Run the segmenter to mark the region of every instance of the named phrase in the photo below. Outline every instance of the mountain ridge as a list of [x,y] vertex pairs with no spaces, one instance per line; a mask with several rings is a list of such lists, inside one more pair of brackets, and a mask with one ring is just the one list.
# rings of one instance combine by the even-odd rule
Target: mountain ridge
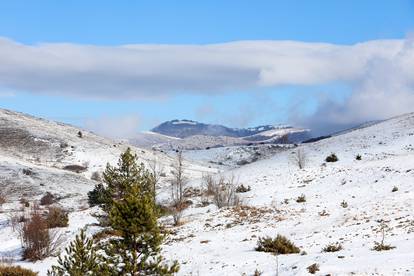
[[174,119],[169,121],[165,121],[152,129],[150,131],[173,137],[181,138],[185,138],[196,135],[215,136],[223,136],[239,138],[250,136],[257,134],[261,132],[275,129],[288,128],[292,128],[289,126],[282,126],[264,125],[260,125],[255,127],[241,128],[235,128],[229,127],[219,124],[209,124],[187,119]]

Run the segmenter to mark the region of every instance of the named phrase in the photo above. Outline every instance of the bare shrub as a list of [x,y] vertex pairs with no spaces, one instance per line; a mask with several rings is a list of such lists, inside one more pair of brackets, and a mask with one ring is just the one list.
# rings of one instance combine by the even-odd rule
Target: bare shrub
[[32,261],[40,260],[45,258],[49,256],[55,252],[58,247],[62,242],[61,236],[57,232],[53,231],[49,231],[47,220],[42,217],[39,210],[37,206],[34,206],[31,214],[29,218],[20,224],[19,232],[20,238],[22,242],[23,248],[23,258]]
[[178,205],[170,207],[170,212],[173,218],[173,222],[175,226],[178,226],[182,224],[182,220],[183,212],[188,206],[182,202],[178,203],[176,204]]
[[177,153],[176,160],[172,165],[173,170],[171,172],[173,177],[170,181],[171,185],[172,199],[176,202],[182,202],[184,197],[183,195],[185,186],[187,182],[187,179],[184,174],[184,169],[182,151],[178,151]]
[[48,216],[47,214],[46,221],[49,229],[50,228],[63,227],[67,227],[69,219],[68,218],[68,214],[66,211],[59,207],[49,207],[48,212]]
[[40,200],[40,205],[50,205],[54,203],[55,203],[56,200],[55,199],[54,195],[49,192],[47,192]]
[[32,261],[40,260],[50,255],[50,243],[51,243],[48,231],[48,226],[46,221],[42,217],[39,213],[33,213],[31,217],[28,221],[24,222],[22,228],[22,238],[24,251],[23,252],[23,258]]
[[149,164],[149,169],[153,177],[153,191],[154,199],[155,201],[156,194],[156,190],[161,178],[166,176],[164,171],[164,167],[159,161],[156,157],[155,154],[154,156],[150,163]]
[[306,202],[306,196],[303,194],[299,196],[298,197],[296,200],[297,203],[302,203]]
[[319,265],[320,264],[315,263],[307,267],[308,272],[311,274],[315,274],[316,272],[320,270]]
[[375,246],[371,249],[373,250],[378,251],[385,251],[390,250],[395,248],[395,246],[392,246],[388,244],[385,244],[385,239],[386,233],[391,231],[391,229],[388,224],[384,221],[380,221],[380,225],[378,230],[376,231],[380,233],[382,237],[381,242],[374,242]]
[[10,188],[7,184],[5,185],[0,185],[0,210],[2,210],[3,203],[4,204],[8,202],[12,196],[12,192]]
[[175,225],[179,225],[181,220],[184,209],[184,190],[187,183],[187,179],[184,174],[184,169],[182,151],[177,151],[176,161],[172,165],[173,170],[171,171],[172,175],[172,179],[170,180],[171,188],[171,195],[172,201],[171,205],[170,210],[172,214]]
[[18,212],[10,212],[8,215],[9,223],[12,228],[12,231],[18,231],[19,229],[19,224],[25,221],[26,219],[24,215],[22,213]]
[[245,193],[251,191],[251,187],[249,186],[247,186],[247,187],[242,184],[236,187],[236,192],[239,193]]
[[337,162],[339,160],[335,153],[332,153],[332,154],[326,157],[325,161],[328,162]]
[[305,152],[303,148],[299,148],[294,152],[293,159],[295,163],[299,168],[299,169],[303,169],[305,166],[307,159],[307,157]]
[[6,203],[7,199],[6,201],[6,194],[4,192],[0,191],[0,210],[2,206],[2,205]]
[[217,181],[213,181],[213,187],[212,185],[213,195],[213,201],[215,205],[219,208],[234,206],[236,206],[240,204],[240,200],[237,194],[236,193],[236,189],[234,183],[234,177],[232,177],[228,180],[227,180],[223,177],[219,177],[221,178]]
[[205,194],[205,195],[210,196],[212,196],[214,193],[215,180],[214,180],[213,176],[208,174],[203,177],[203,183]]

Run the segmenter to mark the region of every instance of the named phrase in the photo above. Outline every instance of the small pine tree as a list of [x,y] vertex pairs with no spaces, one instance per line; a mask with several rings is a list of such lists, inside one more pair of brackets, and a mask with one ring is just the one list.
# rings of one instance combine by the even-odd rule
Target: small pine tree
[[98,255],[92,239],[87,239],[84,230],[81,230],[80,234],[76,236],[75,240],[70,243],[69,246],[65,249],[66,253],[66,257],[59,256],[58,261],[58,265],[54,265],[48,272],[48,276],[65,276],[67,275],[72,276],[95,275],[109,275],[109,269],[105,263],[101,262],[101,257]]
[[120,275],[171,275],[179,270],[177,262],[170,266],[162,264],[163,259],[160,253],[160,246],[163,239],[157,223],[157,215],[154,206],[153,197],[148,193],[142,190],[140,185],[134,184],[128,189],[128,192],[122,200],[114,201],[110,216],[111,227],[120,234],[119,238],[111,240],[106,252],[110,259],[110,263],[116,268]]
[[105,204],[109,206],[111,202],[111,196],[109,192],[104,186],[102,183],[97,183],[99,184],[96,184],[93,190],[89,192],[88,193],[88,202],[90,207],[97,206],[97,205],[101,206]]
[[123,198],[130,185],[134,184],[139,185],[142,193],[148,193],[154,198],[155,191],[154,190],[154,176],[147,170],[146,170],[143,164],[137,165],[137,156],[133,154],[130,148],[128,148],[125,153],[121,154],[117,167],[114,167],[108,164],[104,173],[103,172],[103,177],[106,187],[111,199],[109,202],[104,203],[104,208],[108,213],[111,209],[113,202]]

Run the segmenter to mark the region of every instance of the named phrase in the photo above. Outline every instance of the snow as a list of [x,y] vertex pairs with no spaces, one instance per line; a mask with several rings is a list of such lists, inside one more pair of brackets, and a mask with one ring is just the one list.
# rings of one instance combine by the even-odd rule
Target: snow
[[[267,253],[254,252],[258,236],[282,234],[288,237],[308,253],[303,256],[295,254],[278,256],[279,275],[307,275],[306,267],[317,262],[321,269],[318,275],[348,275],[353,273],[359,275],[412,275],[414,268],[414,254],[411,249],[414,245],[414,217],[412,213],[414,202],[414,189],[412,185],[414,178],[414,114],[408,114],[365,129],[361,129],[312,144],[307,144],[302,146],[308,157],[306,168],[300,171],[293,163],[292,150],[288,150],[269,159],[244,166],[230,171],[226,175],[236,175],[241,183],[252,186],[252,191],[242,195],[246,205],[258,208],[274,208],[274,212],[258,217],[256,222],[242,221],[227,229],[226,225],[237,219],[233,211],[213,209],[209,212],[194,213],[186,224],[178,229],[176,236],[184,238],[182,242],[175,242],[164,246],[168,257],[177,259],[183,264],[179,275],[231,275],[252,274],[256,268],[265,275],[275,275],[276,267],[276,257]],[[380,241],[381,237],[376,231],[379,226],[378,220],[386,220],[392,229],[386,236],[386,242],[397,247],[393,250],[378,252],[371,250],[375,241]],[[335,253],[321,253],[321,248],[332,242],[341,242],[345,249]],[[334,151],[339,157],[339,162],[323,165],[324,158]],[[307,201],[299,204],[294,200],[301,194],[306,195]],[[348,204],[347,208],[340,207],[340,203],[345,200]],[[362,161],[354,160],[357,153],[362,155]],[[399,188],[397,192],[390,192],[395,185]],[[330,215],[320,216],[324,210]],[[288,198],[289,204],[282,203]]]
[[[236,176],[238,184],[251,185],[251,191],[239,194],[243,203],[241,207],[219,209],[212,204],[201,207],[202,197],[192,197],[193,204],[183,214],[184,225],[173,227],[169,216],[160,220],[171,232],[163,246],[163,253],[167,260],[178,259],[181,269],[177,275],[252,275],[256,269],[268,275],[309,275],[306,268],[313,263],[320,264],[320,271],[315,275],[414,275],[414,180],[414,112],[313,143],[300,145],[306,156],[305,168],[301,170],[294,162],[295,148],[280,150],[262,160],[242,166],[218,166],[224,177]],[[55,160],[51,163],[59,165],[55,168],[46,165],[50,163],[34,164],[28,156],[6,155],[0,151],[0,175],[13,178],[23,166],[29,166],[40,175],[48,173],[72,179],[64,174],[87,179],[92,171],[102,169],[106,162],[115,162],[119,152],[128,145],[113,146],[113,141],[103,142],[95,138],[86,142],[76,142],[73,154],[60,160],[63,164],[89,162],[89,171],[82,174],[62,172],[60,163]],[[65,206],[72,207],[69,228],[62,229],[68,241],[86,224],[90,235],[97,230],[92,213],[98,210],[80,208],[81,202],[85,200],[86,184],[75,185],[75,181],[69,180],[74,186],[70,187],[64,182],[56,182],[50,188],[60,192],[79,193],[75,200],[64,201]],[[196,188],[202,186],[201,175],[219,171],[206,161],[233,153],[235,158],[241,153],[235,148],[185,152],[186,162],[189,185]],[[308,254],[274,255],[253,250],[259,237],[268,235],[273,237],[278,234],[285,235]],[[20,242],[8,223],[7,211],[16,207],[8,202],[0,216],[0,256],[20,257]],[[382,240],[378,231],[381,219],[392,228],[385,236],[385,242],[397,248],[387,251],[373,251],[374,242]],[[17,261],[20,265],[34,269],[44,275],[50,265],[57,261],[52,257],[40,262],[33,263]],[[148,151],[141,155],[149,161],[154,153],[166,164],[166,173],[174,157]],[[332,242],[340,242],[345,249],[332,253],[321,253],[322,248]],[[169,191],[166,180],[161,186],[159,200],[168,200]],[[325,163],[324,158],[333,152],[340,158],[337,163]],[[306,202],[298,203],[295,199],[302,194],[306,196]],[[344,200],[349,205],[345,208],[340,205]],[[363,156],[361,161],[355,159],[357,154]],[[69,134],[55,129],[54,133]],[[24,182],[25,177],[20,175],[18,179]],[[398,187],[398,191],[392,192],[393,186]]]
[[[291,128],[277,128],[266,131],[261,132],[253,136],[261,135],[260,136],[272,137],[277,136],[281,137],[288,134],[306,132],[310,130],[306,129],[296,128]],[[250,137],[252,137],[251,135]]]
[[190,125],[197,125],[197,122],[185,120],[179,120],[175,121],[172,121],[172,124],[177,125],[183,125],[181,124]]

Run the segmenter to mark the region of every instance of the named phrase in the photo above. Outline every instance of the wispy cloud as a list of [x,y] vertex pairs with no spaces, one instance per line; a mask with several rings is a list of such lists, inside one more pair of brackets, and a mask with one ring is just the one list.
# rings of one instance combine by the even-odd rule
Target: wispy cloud
[[121,138],[129,138],[133,137],[137,134],[137,130],[139,125],[139,118],[135,115],[131,114],[117,117],[105,116],[93,119],[91,118],[85,120],[84,127],[100,135],[110,138],[118,139]]

